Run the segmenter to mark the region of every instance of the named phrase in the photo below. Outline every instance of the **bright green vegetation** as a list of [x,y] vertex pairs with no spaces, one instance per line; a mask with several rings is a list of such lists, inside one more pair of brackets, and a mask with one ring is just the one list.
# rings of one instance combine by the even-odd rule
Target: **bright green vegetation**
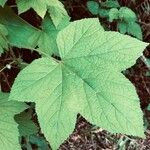
[[143,36],[142,35],[142,31],[140,26],[137,22],[137,17],[135,13],[129,8],[125,7],[121,7],[118,2],[117,0],[106,0],[106,2],[103,2],[99,3],[95,1],[88,1],[87,5],[90,12],[93,14],[103,18],[106,18],[110,21],[108,22],[113,22],[113,21],[117,22],[117,27],[119,32],[123,34],[127,33],[128,34],[133,36],[141,40],[142,40]]

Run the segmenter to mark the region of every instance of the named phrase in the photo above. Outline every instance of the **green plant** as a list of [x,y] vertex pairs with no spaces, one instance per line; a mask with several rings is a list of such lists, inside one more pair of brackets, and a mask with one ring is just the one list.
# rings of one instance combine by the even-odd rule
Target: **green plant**
[[89,10],[92,14],[97,15],[101,17],[107,18],[109,21],[110,22],[116,21],[117,23],[117,28],[120,33],[124,34],[126,33],[135,37],[141,40],[142,40],[142,33],[140,25],[137,23],[137,19],[136,15],[130,8],[126,7],[120,7],[120,6],[117,0],[108,0],[105,2],[101,2],[101,3],[94,1],[88,1],[87,5]]
[[[4,93],[0,95],[0,100],[4,99],[6,103],[13,103],[15,108],[19,108],[14,113],[10,115],[11,122],[17,127],[13,119],[14,114],[21,112],[28,107],[22,102],[34,102],[42,132],[50,143],[52,149],[56,150],[59,146],[69,135],[74,130],[77,114],[79,113],[90,122],[96,125],[106,129],[114,133],[120,133],[143,137],[144,136],[143,117],[138,98],[134,87],[124,76],[121,72],[134,64],[136,59],[140,56],[143,50],[148,44],[126,35],[123,35],[117,32],[105,31],[96,18],[90,19],[84,19],[72,22],[69,21],[70,18],[60,2],[55,0],[55,2],[38,0],[38,4],[33,1],[29,1],[25,4],[23,0],[16,0],[20,14],[32,7],[43,19],[41,29],[38,29],[32,26],[15,14],[10,7],[0,8],[0,20],[1,26],[6,30],[0,30],[2,37],[0,42],[4,43],[1,49],[6,50],[11,47],[27,48],[39,52],[43,57],[35,60],[21,71],[14,82],[9,98],[3,98]],[[32,131],[37,132],[35,125],[31,120],[31,114],[25,113],[15,116],[16,123],[19,123],[19,130],[21,135],[28,135],[28,125]],[[13,137],[14,141],[12,142],[5,138],[5,143],[1,141],[2,149],[8,150],[12,145],[14,150],[19,150],[19,144],[15,145],[14,142],[17,142],[18,134],[17,129],[13,129],[14,133],[8,136]],[[9,105],[4,113],[11,110]],[[4,136],[4,135],[0,133],[1,140]],[[7,128],[13,125],[8,123]],[[5,131],[7,127],[3,126],[4,130]],[[35,126],[35,131],[31,128]],[[4,106],[0,104],[0,108]],[[2,122],[6,123],[1,118]]]

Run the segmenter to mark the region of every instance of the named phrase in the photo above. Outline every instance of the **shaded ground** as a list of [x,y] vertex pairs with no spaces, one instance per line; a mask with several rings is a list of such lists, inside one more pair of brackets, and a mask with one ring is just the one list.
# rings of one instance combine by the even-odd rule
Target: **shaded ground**
[[[119,134],[113,135],[108,132],[101,129],[102,128],[96,129],[83,118],[80,116],[78,116],[76,127],[74,133],[61,145],[60,150],[100,150],[104,149],[109,150],[117,149],[118,150],[124,149],[131,150],[150,150],[150,111],[147,111],[146,108],[150,102],[150,78],[145,75],[148,71],[148,67],[145,64],[141,58],[139,58],[134,66],[127,71],[127,77],[135,86],[141,102],[141,107],[145,115],[146,139],[141,139],[134,137],[130,137],[123,135]],[[120,0],[119,2],[121,6],[127,6],[131,8],[135,11],[138,16],[140,24],[141,24],[144,36],[144,41],[150,42],[150,0],[137,0],[137,2],[126,0]],[[66,8],[71,16],[72,20],[77,20],[82,18],[86,18],[93,17],[87,9],[86,4],[87,0],[65,0],[64,3]],[[0,58],[0,68],[3,68],[6,64],[11,63],[14,57],[22,59],[25,63],[31,63],[35,59],[41,57],[38,53],[27,50],[19,51],[21,49],[13,48],[14,56],[9,52],[3,54]],[[10,70],[5,69],[4,71],[0,73],[0,79],[1,89],[5,92],[9,92],[15,78],[21,69],[16,65],[18,64],[13,64]],[[32,9],[26,13],[22,14],[21,17],[26,20],[31,24],[37,27],[39,27],[41,23],[41,20]],[[150,59],[150,48],[148,48],[144,51],[144,55]],[[114,23],[105,22],[111,30],[115,30]],[[22,143],[25,144],[27,143],[27,139],[22,137]],[[9,0],[9,5],[14,5],[14,0]],[[31,144],[33,149],[37,149],[36,144]],[[37,122],[37,119],[33,117],[33,121]],[[37,137],[43,137],[40,133]]]

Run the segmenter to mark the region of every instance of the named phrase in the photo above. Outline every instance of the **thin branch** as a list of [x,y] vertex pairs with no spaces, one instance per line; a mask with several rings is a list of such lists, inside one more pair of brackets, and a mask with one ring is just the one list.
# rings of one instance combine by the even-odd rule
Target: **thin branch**
[[150,65],[147,61],[146,59],[148,59],[143,55],[142,54],[141,59],[147,67],[150,71]]
[[6,69],[8,68],[7,65],[11,65],[17,61],[14,61],[8,64],[0,70],[0,73]]

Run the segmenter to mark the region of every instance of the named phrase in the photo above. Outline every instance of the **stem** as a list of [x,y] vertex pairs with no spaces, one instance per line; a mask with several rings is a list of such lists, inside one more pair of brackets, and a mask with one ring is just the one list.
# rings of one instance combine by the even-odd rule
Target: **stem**
[[141,59],[145,64],[150,71],[150,66],[146,59],[147,58],[143,55],[142,54]]
[[[147,67],[148,69],[149,70],[150,70],[150,66],[146,59],[147,58],[143,55],[142,54],[141,59]],[[148,86],[145,84],[145,82],[143,82],[144,84],[144,86],[149,95],[150,95],[150,89],[146,87]],[[144,81],[143,75],[142,77],[143,81]]]
[[14,8],[12,7],[17,7],[17,5],[12,5],[8,7]]
[[[0,74],[3,70],[7,69],[7,66],[3,67],[0,71]],[[11,65],[16,62],[14,61],[10,63],[7,65]]]
[[11,88],[11,87],[8,80],[7,76],[3,73],[1,74],[3,75],[5,79],[4,80],[7,84],[10,90]]
[[19,64],[18,60],[13,50],[11,49],[13,48],[9,48],[11,54],[14,60]]

